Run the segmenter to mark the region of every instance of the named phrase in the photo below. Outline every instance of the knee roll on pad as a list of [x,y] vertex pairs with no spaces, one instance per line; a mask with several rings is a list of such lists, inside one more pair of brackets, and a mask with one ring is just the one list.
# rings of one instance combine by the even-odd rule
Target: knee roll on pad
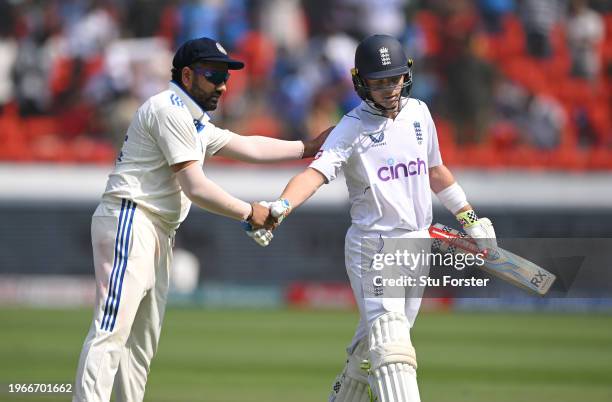
[[376,319],[370,329],[369,339],[371,364],[373,370],[392,363],[405,363],[417,368],[415,351],[410,338],[410,325],[406,317],[403,313],[390,312],[383,315]]
[[363,339],[358,344],[354,350],[348,357],[345,367],[341,374],[335,379],[328,401],[331,402],[370,402],[370,387],[368,381],[368,375],[367,370],[362,368],[362,362],[368,358],[368,344],[367,339]]
[[370,378],[369,378],[372,389],[378,398],[378,402],[415,402],[420,400],[416,380],[416,355],[410,339],[410,325],[406,317],[403,313],[390,312],[383,315],[374,321],[370,329],[369,340],[369,348],[371,363]]

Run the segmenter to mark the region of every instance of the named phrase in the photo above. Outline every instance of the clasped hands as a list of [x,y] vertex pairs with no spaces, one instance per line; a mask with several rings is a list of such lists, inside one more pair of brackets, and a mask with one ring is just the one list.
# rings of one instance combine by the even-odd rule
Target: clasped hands
[[251,204],[253,209],[251,217],[247,221],[243,221],[243,227],[247,235],[253,239],[260,246],[265,247],[269,245],[273,237],[272,231],[276,228],[291,211],[291,204],[285,199],[279,199],[273,202],[260,201]]

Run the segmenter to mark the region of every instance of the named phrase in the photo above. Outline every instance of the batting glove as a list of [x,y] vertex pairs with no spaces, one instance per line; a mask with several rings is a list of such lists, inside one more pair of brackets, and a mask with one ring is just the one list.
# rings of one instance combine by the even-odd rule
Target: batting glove
[[253,227],[247,222],[243,220],[242,224],[246,234],[256,242],[259,246],[265,247],[269,245],[273,237],[272,232],[263,228],[258,229],[253,231]]
[[497,248],[497,244],[495,231],[491,221],[487,218],[478,218],[473,210],[462,212],[455,216],[467,234],[475,240],[480,250],[484,251],[489,250],[493,251]]
[[270,212],[273,218],[275,218],[277,223],[280,224],[288,215],[291,211],[292,208],[291,205],[287,199],[282,198],[270,203]]
[[[246,234],[253,239],[256,243],[262,247],[268,246],[273,238],[273,235],[271,231],[264,228],[262,228],[255,230],[252,226],[248,221],[243,221],[242,224]],[[267,208],[269,208],[271,203],[262,201],[258,203]]]

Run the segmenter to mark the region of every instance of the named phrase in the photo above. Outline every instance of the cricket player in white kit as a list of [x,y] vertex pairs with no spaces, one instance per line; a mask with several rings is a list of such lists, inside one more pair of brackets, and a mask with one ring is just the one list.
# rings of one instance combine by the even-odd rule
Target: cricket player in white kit
[[[347,272],[360,312],[360,321],[348,351],[347,365],[334,383],[329,402],[415,402],[420,400],[416,378],[417,359],[409,334],[420,307],[422,293],[406,289],[403,298],[376,297],[369,290],[372,284],[366,283],[364,260],[371,263],[373,254],[385,249],[397,239],[429,239],[428,229],[432,222],[432,190],[482,248],[493,247],[496,235],[488,218],[478,219],[452,174],[442,163],[435,126],[427,106],[422,101],[408,97],[412,83],[411,64],[398,41],[387,35],[373,35],[361,42],[356,50],[353,74],[354,87],[363,102],[342,118],[308,168],[290,181],[279,199],[271,204],[271,213],[279,223],[296,207],[312,196],[321,185],[335,179],[340,171],[344,171],[350,199],[352,225],[347,232],[345,244],[345,260]],[[364,239],[378,239],[381,249],[372,251],[362,245]]]
[[[174,233],[188,213],[192,202],[209,211],[252,224],[252,229],[260,228],[269,214],[269,209],[255,203],[250,204],[232,196],[206,177],[202,169],[205,158],[215,154],[251,162],[272,162],[313,156],[325,137],[326,132],[311,142],[285,141],[256,136],[245,137],[217,127],[210,122],[207,112],[216,108],[220,96],[225,92],[230,70],[243,68],[243,63],[229,58],[220,43],[208,38],[199,38],[187,42],[178,49],[173,61],[172,79],[168,89],[148,99],[138,110],[129,128],[114,170],[109,176],[106,189],[92,219],[92,241],[97,292],[93,321],[81,352],[72,401],[105,402],[110,400],[113,387],[117,401],[142,402],[151,361],[156,352],[166,305]],[[270,233],[263,230],[251,230],[250,236],[264,246],[270,239]]]

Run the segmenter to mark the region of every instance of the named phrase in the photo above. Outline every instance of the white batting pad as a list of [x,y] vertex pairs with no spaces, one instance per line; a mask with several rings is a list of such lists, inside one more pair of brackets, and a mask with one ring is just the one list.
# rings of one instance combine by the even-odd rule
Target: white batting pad
[[357,346],[351,355],[349,355],[343,372],[335,379],[328,401],[331,402],[370,402],[370,397],[367,368],[362,368],[362,362],[368,358],[368,344],[367,339],[362,339]]
[[383,315],[374,321],[371,328],[369,337],[370,349],[371,369],[369,378],[372,389],[378,398],[378,402],[419,402],[420,398],[416,378],[416,355],[410,339],[410,325],[404,313],[391,312]]

